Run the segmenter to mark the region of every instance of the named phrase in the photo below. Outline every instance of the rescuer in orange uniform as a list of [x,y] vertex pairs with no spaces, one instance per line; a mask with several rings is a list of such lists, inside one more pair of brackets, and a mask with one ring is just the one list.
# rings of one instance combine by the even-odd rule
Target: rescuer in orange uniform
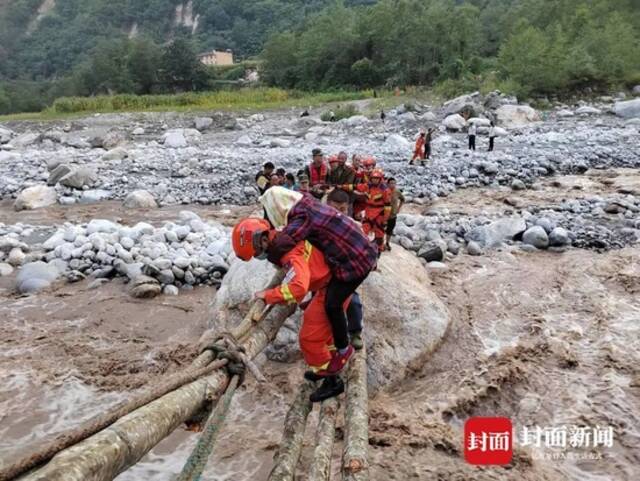
[[356,177],[350,191],[354,193],[353,210],[353,218],[360,221],[365,210],[366,206],[366,194],[356,189],[355,186],[360,185],[367,185],[369,182],[369,178],[376,166],[376,159],[370,156],[360,159],[361,168],[356,171]]
[[426,132],[423,128],[420,132],[415,145],[414,154],[409,164],[412,165],[416,159],[419,159],[422,163],[426,156]]
[[[311,369],[305,373],[305,378],[313,382],[323,379],[323,383],[310,397],[311,402],[319,402],[338,395],[344,391],[344,384],[338,375],[331,375],[326,371],[335,352],[331,324],[327,315],[325,305],[326,288],[332,276],[323,253],[307,241],[300,241],[293,249],[283,256],[281,262],[287,273],[281,285],[255,294],[256,298],[263,299],[266,304],[302,304],[308,293],[314,294],[304,309],[303,322],[299,335],[299,342],[304,359]],[[243,219],[236,225],[232,234],[232,242],[235,253],[242,260],[249,261],[252,257],[265,258],[271,241],[275,234],[266,220],[254,218]],[[345,303],[345,310],[350,301],[350,297]]]
[[362,225],[364,233],[369,237],[371,232],[373,232],[375,243],[377,244],[379,253],[383,252],[385,245],[384,241],[386,225],[391,213],[392,192],[384,182],[384,172],[380,169],[374,169],[369,176],[369,183],[348,185],[340,187],[344,190],[351,190],[364,197],[364,214]]

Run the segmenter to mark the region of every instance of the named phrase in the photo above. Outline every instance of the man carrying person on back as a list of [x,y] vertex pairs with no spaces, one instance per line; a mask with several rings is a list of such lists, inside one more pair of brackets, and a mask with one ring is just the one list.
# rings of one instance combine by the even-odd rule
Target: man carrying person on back
[[[310,397],[311,402],[319,402],[338,395],[344,391],[344,384],[337,373],[329,370],[335,351],[331,325],[327,316],[325,306],[327,287],[332,276],[322,252],[307,241],[299,241],[288,253],[283,256],[280,265],[287,270],[284,280],[279,286],[256,293],[255,297],[263,300],[267,305],[280,304],[301,304],[309,292],[314,294],[304,309],[303,322],[299,335],[300,348],[304,358],[310,369],[304,374],[305,379],[315,382],[323,379],[322,385]],[[248,218],[238,223],[232,232],[232,244],[237,257],[247,262],[254,257],[264,258],[276,233],[271,228],[268,221],[262,219]]]
[[325,306],[332,328],[333,337],[337,351],[330,363],[327,372],[336,373],[343,369],[353,353],[353,347],[349,345],[347,322],[343,305],[362,283],[377,264],[378,251],[354,221],[347,216],[341,214],[333,208],[297,193],[276,187],[266,192],[260,199],[270,222],[277,229],[282,229],[269,246],[268,259],[279,266],[283,257],[301,241],[306,240],[322,251],[331,270],[332,277],[327,287]]

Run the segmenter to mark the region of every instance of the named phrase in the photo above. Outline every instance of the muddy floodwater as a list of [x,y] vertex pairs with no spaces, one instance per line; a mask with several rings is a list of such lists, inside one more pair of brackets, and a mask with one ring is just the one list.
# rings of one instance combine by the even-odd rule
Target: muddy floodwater
[[[445,338],[432,357],[406,379],[379,392],[370,400],[370,454],[372,480],[441,479],[510,479],[591,481],[640,480],[640,252],[636,247],[602,253],[575,249],[562,253],[529,253],[504,248],[481,257],[459,256],[448,263],[448,270],[431,272],[432,287],[449,308],[453,321]],[[7,459],[105,409],[161,376],[179,369],[194,356],[194,344],[206,326],[214,288],[199,288],[174,298],[164,296],[148,301],[131,299],[121,281],[115,280],[96,290],[87,289],[87,282],[58,286],[36,296],[22,297],[12,292],[12,278],[3,278],[0,285],[2,326],[0,353],[0,458]],[[277,364],[261,358],[262,369],[270,382],[258,386],[251,378],[238,394],[216,450],[203,480],[267,479],[279,441],[284,417],[302,373],[302,364]],[[475,468],[463,462],[462,423],[470,416],[509,416],[518,435],[524,426],[558,428],[564,426],[613,427],[613,446],[574,450],[561,456],[548,449],[516,445],[514,461],[509,468]],[[169,481],[179,472],[197,437],[181,428],[155,448],[141,463],[120,475],[117,480]],[[333,470],[338,473],[343,420],[339,417]],[[312,429],[308,430],[302,465],[308,464],[315,438]],[[104,204],[89,215],[118,216],[111,205]],[[42,212],[39,222],[50,223]]]

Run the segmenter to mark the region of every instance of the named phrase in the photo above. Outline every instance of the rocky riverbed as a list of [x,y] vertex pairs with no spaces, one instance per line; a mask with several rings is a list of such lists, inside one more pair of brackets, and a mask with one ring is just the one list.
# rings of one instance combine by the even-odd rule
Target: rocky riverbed
[[[4,122],[0,129],[0,311],[5,321],[1,338],[0,459],[117,401],[152,378],[177,370],[191,359],[198,336],[211,321],[211,302],[223,302],[217,292],[235,261],[227,240],[235,220],[256,211],[255,173],[266,159],[293,172],[304,166],[312,148],[375,155],[388,175],[394,175],[409,201],[400,215],[393,246],[363,294],[372,306],[370,328],[365,337],[371,348],[370,380],[376,389],[371,415],[372,479],[463,479],[635,480],[640,460],[634,450],[640,432],[637,343],[640,218],[640,100],[602,98],[588,104],[558,105],[543,113],[498,93],[462,96],[442,106],[401,105],[389,112],[384,124],[376,117],[357,116],[334,123],[319,121],[320,108],[304,119],[292,110],[242,114],[112,114],[52,122]],[[271,381],[268,388],[250,381],[239,394],[223,444],[204,479],[266,479],[287,407],[302,370],[295,341],[299,323],[291,320],[259,363]],[[577,423],[614,425],[617,445],[600,461],[541,462],[536,451],[522,450],[512,470],[473,470],[463,462],[460,451],[462,419],[470,415],[507,415],[519,426]],[[122,479],[169,480],[179,469],[195,437],[178,431]],[[432,158],[425,167],[408,165],[416,132],[422,127],[436,127]],[[402,291],[403,276],[411,279],[412,307],[404,311],[402,298],[384,295],[388,288]],[[500,125],[495,152],[486,152],[486,126],[490,118]],[[409,313],[428,311],[442,305],[437,340],[425,313],[414,320]],[[478,152],[466,150],[466,129],[471,121],[479,126]],[[395,323],[389,326],[381,308],[392,298]],[[366,101],[356,103],[363,112],[371,110]]]

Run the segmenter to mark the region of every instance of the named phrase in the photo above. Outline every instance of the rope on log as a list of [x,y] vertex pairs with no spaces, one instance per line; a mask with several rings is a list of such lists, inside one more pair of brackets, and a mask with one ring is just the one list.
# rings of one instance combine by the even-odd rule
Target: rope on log
[[[115,424],[74,446],[59,453],[46,465],[40,469],[27,475],[22,481],[109,481],[139,461],[148,452],[181,424],[191,418],[202,409],[211,397],[211,391],[219,392],[227,386],[230,378],[226,372],[218,371],[211,375],[188,384],[162,397],[118,420]],[[241,343],[248,358],[253,359],[271,342],[284,322],[295,311],[295,306],[275,306],[260,324],[255,325]],[[213,353],[207,349],[193,362],[201,363],[213,360]]]
[[339,403],[337,398],[331,398],[322,402],[316,437],[316,446],[314,451],[313,460],[309,476],[309,481],[329,481],[331,476],[331,462],[335,431],[336,416],[339,408]]
[[363,348],[350,363],[347,375],[347,389],[345,415],[345,438],[343,454],[343,481],[365,481],[369,480],[368,463],[368,401],[366,355],[366,350]]
[[99,414],[84,422],[79,426],[67,432],[58,435],[30,454],[21,457],[6,467],[0,469],[0,481],[7,481],[50,459],[57,453],[73,445],[106,428],[124,416],[164,395],[198,379],[227,364],[228,360],[219,360],[203,367],[197,367],[191,366],[184,371],[173,374],[162,383],[137,395],[133,399],[119,403],[104,414]]
[[309,397],[315,388],[313,383],[306,381],[301,386],[298,395],[292,404],[286,416],[283,434],[283,438],[279,447],[274,467],[269,476],[268,481],[294,481],[296,467],[298,463],[302,449],[307,419],[312,407]]
[[199,481],[214,447],[220,429],[225,421],[231,401],[240,381],[239,376],[234,376],[229,384],[223,397],[219,400],[215,409],[207,421],[202,434],[195,447],[185,464],[181,473],[178,477],[176,481]]

